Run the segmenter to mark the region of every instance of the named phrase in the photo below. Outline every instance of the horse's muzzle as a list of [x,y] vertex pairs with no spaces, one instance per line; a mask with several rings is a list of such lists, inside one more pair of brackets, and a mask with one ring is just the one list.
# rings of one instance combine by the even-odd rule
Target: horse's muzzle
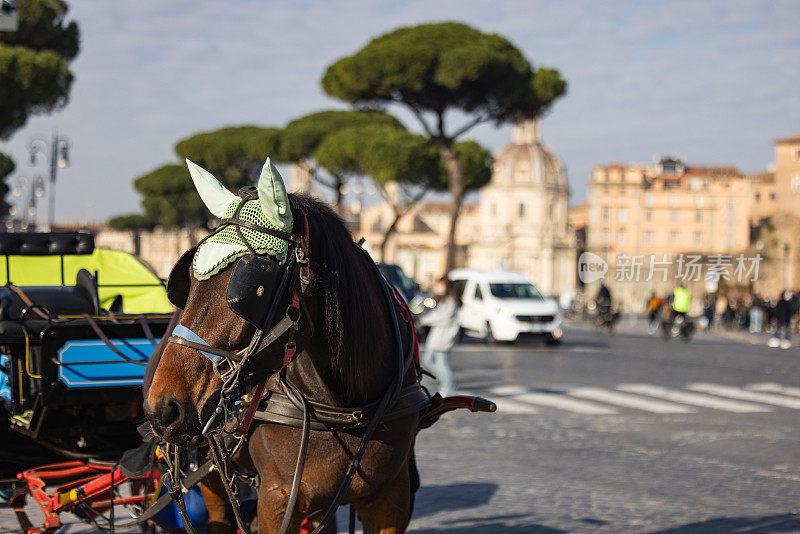
[[195,408],[188,407],[172,396],[168,396],[161,399],[152,407],[145,403],[145,413],[155,433],[169,443],[181,446],[196,446],[202,442],[201,430]]

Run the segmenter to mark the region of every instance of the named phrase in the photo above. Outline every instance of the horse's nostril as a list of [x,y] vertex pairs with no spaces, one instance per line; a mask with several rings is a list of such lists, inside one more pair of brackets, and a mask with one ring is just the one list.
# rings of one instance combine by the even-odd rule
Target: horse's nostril
[[174,398],[170,398],[161,404],[160,409],[158,414],[158,418],[164,428],[167,428],[180,425],[183,421],[184,410],[181,404]]

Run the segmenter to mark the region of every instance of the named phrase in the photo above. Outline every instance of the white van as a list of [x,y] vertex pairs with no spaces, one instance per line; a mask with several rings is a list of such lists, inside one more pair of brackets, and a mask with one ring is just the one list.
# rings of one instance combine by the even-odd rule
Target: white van
[[556,345],[561,341],[563,319],[557,303],[553,299],[545,298],[532,281],[522,274],[510,271],[497,271],[487,272],[465,269],[457,269],[450,272],[449,277],[459,290],[462,300],[462,307],[459,312],[459,322],[466,334],[492,341],[515,341],[520,334],[530,334],[543,337],[547,344]]

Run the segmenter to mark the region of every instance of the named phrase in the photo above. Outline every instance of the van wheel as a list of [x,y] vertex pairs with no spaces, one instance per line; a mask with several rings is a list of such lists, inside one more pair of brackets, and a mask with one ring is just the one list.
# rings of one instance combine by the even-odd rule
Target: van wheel
[[557,338],[555,337],[551,334],[547,334],[545,337],[545,341],[546,345],[551,346],[556,346],[560,344],[561,342],[561,338]]
[[497,341],[493,335],[490,323],[487,320],[485,327],[485,332],[486,332],[483,339],[486,344],[493,344],[497,343]]

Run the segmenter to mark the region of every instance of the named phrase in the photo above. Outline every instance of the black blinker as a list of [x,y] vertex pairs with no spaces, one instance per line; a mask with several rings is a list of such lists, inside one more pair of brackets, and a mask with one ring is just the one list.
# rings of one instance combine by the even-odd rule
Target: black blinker
[[[237,260],[228,284],[226,298],[229,308],[236,314],[258,328],[262,328],[269,312],[273,305],[285,269],[274,259],[267,256],[248,254]],[[273,325],[266,325],[267,329]]]

